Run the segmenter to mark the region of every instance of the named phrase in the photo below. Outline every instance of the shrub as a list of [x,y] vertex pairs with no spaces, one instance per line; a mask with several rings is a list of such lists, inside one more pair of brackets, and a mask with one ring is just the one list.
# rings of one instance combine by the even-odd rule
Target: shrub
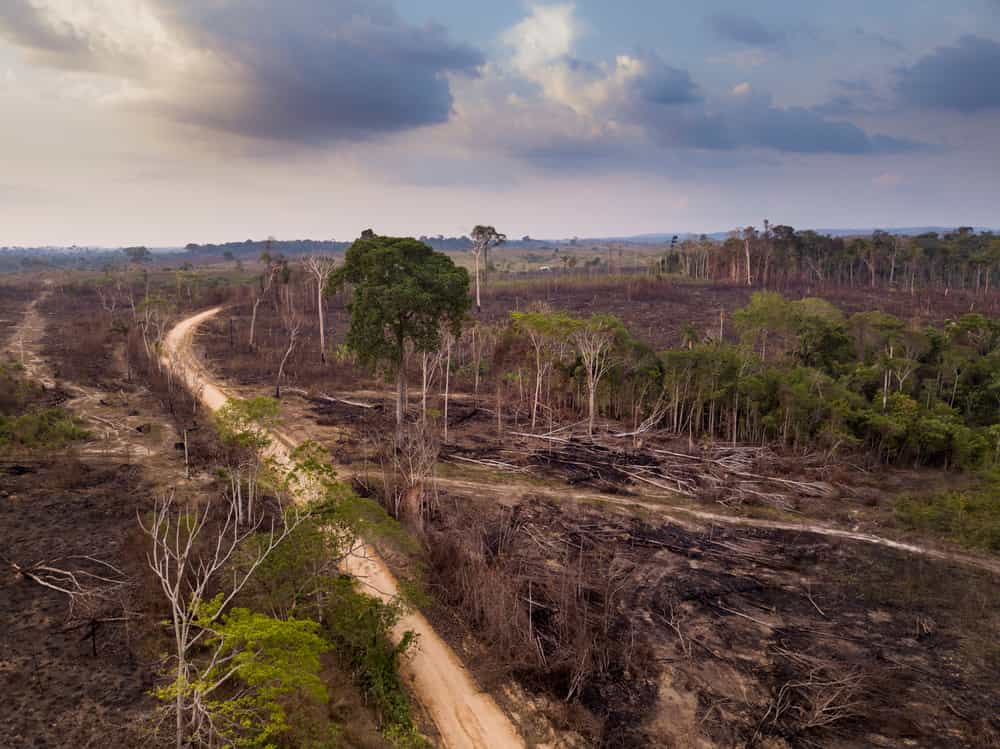
[[964,546],[1000,553],[1000,481],[994,479],[983,488],[964,491],[951,491],[921,496],[905,495],[896,500],[895,509],[897,519],[908,528],[940,535]]

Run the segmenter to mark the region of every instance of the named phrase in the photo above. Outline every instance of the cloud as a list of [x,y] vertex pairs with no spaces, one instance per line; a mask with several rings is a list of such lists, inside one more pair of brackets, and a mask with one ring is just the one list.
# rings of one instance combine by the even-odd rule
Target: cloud
[[1000,108],[1000,44],[991,40],[974,36],[963,36],[953,45],[939,47],[910,66],[899,69],[896,90],[904,102],[919,107],[970,112]]
[[870,134],[860,127],[849,122],[831,119],[807,108],[775,106],[769,95],[755,92],[749,87],[737,86],[728,98],[710,109],[681,112],[652,112],[644,124],[656,140],[665,145],[682,146],[711,150],[759,149],[791,154],[813,154],[856,155],[905,152],[919,148],[919,144],[906,140],[878,134]]
[[121,103],[207,129],[257,138],[310,143],[363,138],[447,121],[454,107],[448,75],[475,73],[484,60],[478,50],[450,39],[444,29],[435,25],[418,26],[402,21],[389,4],[378,0],[288,0],[279,4],[264,0],[138,0],[124,12],[116,0],[5,0],[0,7],[0,32],[43,64],[68,70],[101,74],[129,84]]
[[757,47],[767,47],[781,45],[787,37],[783,31],[769,29],[755,18],[736,13],[726,12],[713,15],[708,20],[709,27],[719,37],[726,40]]
[[689,71],[667,65],[661,58],[651,53],[637,57],[619,57],[619,66],[624,61],[639,68],[630,80],[630,84],[635,95],[652,104],[669,106],[697,102],[702,99],[697,86],[690,75]]
[[536,4],[531,6],[531,14],[501,35],[501,41],[514,50],[513,62],[516,69],[529,74],[541,67],[552,63],[568,56],[581,32],[581,27],[575,16],[575,6],[571,4],[544,5]]
[[[856,125],[806,108],[777,106],[768,94],[755,91],[748,82],[737,83],[724,97],[709,98],[686,69],[672,66],[654,52],[620,55],[610,62],[586,62],[575,57],[574,43],[580,32],[571,5],[532,6],[528,17],[500,37],[512,51],[510,68],[488,65],[482,79],[471,84],[476,91],[491,93],[464,99],[461,109],[464,137],[478,138],[514,157],[545,169],[606,171],[616,164],[625,169],[657,168],[684,153],[688,159],[739,159],[734,152],[854,155],[897,153],[921,147],[909,140],[871,133]],[[528,88],[518,87],[516,81],[528,81]]]

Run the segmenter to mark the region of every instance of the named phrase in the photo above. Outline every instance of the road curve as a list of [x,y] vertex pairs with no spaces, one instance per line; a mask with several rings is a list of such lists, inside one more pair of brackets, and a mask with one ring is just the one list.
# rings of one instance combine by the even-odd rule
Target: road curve
[[[417,634],[417,645],[412,655],[403,662],[401,669],[404,677],[439,732],[441,745],[447,749],[524,749],[525,744],[510,720],[489,694],[480,690],[450,646],[439,637],[425,617],[418,612],[410,612],[401,617],[393,632],[398,641],[407,630]],[[215,307],[183,320],[170,330],[164,340],[162,360],[210,410],[216,411],[226,403],[228,396],[194,356],[191,344],[193,336],[199,325],[219,313],[222,307]],[[362,580],[381,598],[388,599],[398,594],[397,581],[376,552],[366,545],[362,554],[349,555],[346,565],[347,571]],[[287,458],[287,450],[282,440],[275,439],[273,448],[279,458]]]

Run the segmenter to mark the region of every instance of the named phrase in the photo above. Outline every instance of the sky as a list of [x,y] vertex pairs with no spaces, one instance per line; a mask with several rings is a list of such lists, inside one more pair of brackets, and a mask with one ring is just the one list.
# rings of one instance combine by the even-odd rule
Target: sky
[[453,0],[0,0],[0,245],[166,246],[260,238],[352,239],[369,226],[384,235],[463,234],[485,222],[515,237],[613,236],[657,232],[712,232],[769,221],[799,227],[1000,226],[1000,0],[766,0],[753,4],[732,1],[598,0],[546,3]]

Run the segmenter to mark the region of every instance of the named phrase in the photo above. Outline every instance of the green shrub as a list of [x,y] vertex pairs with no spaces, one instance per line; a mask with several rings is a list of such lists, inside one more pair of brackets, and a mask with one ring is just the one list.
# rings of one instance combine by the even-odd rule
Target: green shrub
[[63,409],[54,407],[30,411],[17,416],[0,416],[0,446],[11,445],[32,448],[60,448],[73,441],[84,439],[88,436],[88,432],[80,427],[76,419]]
[[334,587],[323,620],[326,635],[344,666],[350,670],[358,684],[373,703],[383,723],[383,733],[393,744],[401,749],[427,746],[413,724],[410,700],[399,673],[400,661],[416,639],[412,632],[407,632],[397,645],[392,642],[391,633],[402,612],[401,605],[387,603],[358,591],[355,580],[341,576]]
[[897,519],[908,528],[941,536],[967,547],[1000,553],[1000,482],[993,480],[983,488],[964,491],[951,491],[921,496],[905,495],[896,499],[895,510]]

